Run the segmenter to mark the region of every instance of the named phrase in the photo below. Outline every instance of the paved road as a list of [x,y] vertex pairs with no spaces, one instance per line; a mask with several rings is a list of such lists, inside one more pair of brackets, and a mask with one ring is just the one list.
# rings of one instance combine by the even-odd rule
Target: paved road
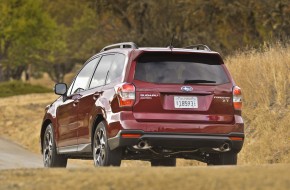
[[[0,170],[8,169],[27,168],[43,168],[43,165],[42,156],[40,153],[38,154],[33,153],[19,145],[10,140],[0,137]],[[91,165],[88,166],[86,163],[79,163],[71,162],[73,163],[68,162],[68,168],[90,167],[94,167]]]
[[9,140],[0,137],[0,169],[5,169],[26,168],[32,168],[43,167],[42,158],[40,154],[38,155],[34,153],[32,153],[26,149],[15,143]]

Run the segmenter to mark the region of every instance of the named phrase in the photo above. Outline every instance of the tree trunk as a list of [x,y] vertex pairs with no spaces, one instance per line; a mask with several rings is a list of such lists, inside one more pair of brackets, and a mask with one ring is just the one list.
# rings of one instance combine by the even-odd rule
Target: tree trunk
[[2,71],[1,75],[2,73],[2,81],[9,81],[10,79],[10,67],[9,66],[5,67],[2,66],[1,71],[2,69],[1,73]]
[[31,72],[32,68],[31,69],[31,65],[30,63],[25,71],[25,81],[29,81],[31,76]]
[[18,67],[12,70],[11,74],[11,78],[16,80],[20,80],[21,78],[22,73],[26,70],[26,66],[18,66]]
[[3,71],[2,66],[2,64],[0,64],[0,82],[4,81]]

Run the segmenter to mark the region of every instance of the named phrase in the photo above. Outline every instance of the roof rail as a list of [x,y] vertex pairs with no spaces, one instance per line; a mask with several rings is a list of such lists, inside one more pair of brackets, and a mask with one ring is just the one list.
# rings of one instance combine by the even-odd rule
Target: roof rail
[[138,46],[133,42],[124,42],[120,43],[114,44],[104,47],[100,52],[106,51],[111,49],[120,48],[127,48],[138,49]]
[[202,50],[211,51],[211,49],[206,45],[202,44],[198,44],[196,45],[192,45],[185,47],[185,49],[189,49]]

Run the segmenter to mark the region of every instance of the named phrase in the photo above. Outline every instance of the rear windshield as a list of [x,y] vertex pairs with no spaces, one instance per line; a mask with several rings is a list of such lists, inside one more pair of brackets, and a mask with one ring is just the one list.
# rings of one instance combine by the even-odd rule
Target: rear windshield
[[199,84],[214,85],[228,83],[229,80],[221,64],[221,61],[218,55],[212,54],[184,54],[162,53],[145,53],[138,59],[135,72],[135,79],[138,80],[154,83],[161,83],[184,84]]

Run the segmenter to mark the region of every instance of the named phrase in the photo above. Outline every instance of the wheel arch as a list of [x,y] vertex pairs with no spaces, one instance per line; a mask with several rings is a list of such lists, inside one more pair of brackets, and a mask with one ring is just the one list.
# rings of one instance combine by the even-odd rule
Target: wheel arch
[[91,146],[93,146],[93,140],[95,131],[98,125],[101,121],[105,120],[102,114],[97,114],[93,123],[91,130]]
[[43,140],[44,134],[46,130],[47,127],[49,127],[47,126],[53,122],[49,119],[46,119],[42,124],[40,135],[40,144],[41,148],[40,146],[41,153],[43,153]]

